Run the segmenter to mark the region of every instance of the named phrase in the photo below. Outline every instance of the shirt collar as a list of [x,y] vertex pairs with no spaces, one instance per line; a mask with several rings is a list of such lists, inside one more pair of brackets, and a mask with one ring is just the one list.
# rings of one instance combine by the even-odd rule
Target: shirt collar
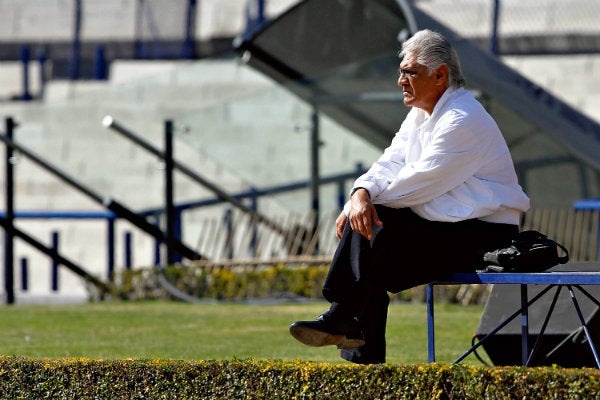
[[459,91],[463,90],[463,88],[454,88],[448,87],[444,92],[434,107],[434,109],[431,115],[421,108],[413,107],[413,112],[415,112],[415,120],[418,125],[432,120],[432,116],[437,115],[448,103]]
[[433,112],[429,117],[430,117],[436,114],[440,109],[444,108],[449,101],[460,88],[459,89],[455,89],[451,87],[448,87],[438,101],[434,107]]

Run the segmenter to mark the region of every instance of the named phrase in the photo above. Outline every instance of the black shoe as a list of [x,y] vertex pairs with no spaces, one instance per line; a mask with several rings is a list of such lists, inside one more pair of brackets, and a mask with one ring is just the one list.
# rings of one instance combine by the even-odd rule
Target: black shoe
[[315,321],[298,321],[292,324],[289,329],[292,336],[302,343],[306,345],[318,347],[331,345],[335,345],[340,349],[350,349],[357,348],[365,344],[364,338],[358,322],[354,319],[346,321],[344,320],[337,320],[326,313],[318,317]]

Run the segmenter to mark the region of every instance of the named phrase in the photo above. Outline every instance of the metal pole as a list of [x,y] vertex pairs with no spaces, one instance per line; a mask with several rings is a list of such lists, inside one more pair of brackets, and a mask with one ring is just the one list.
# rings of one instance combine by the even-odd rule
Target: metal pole
[[498,55],[498,25],[500,9],[500,0],[494,0],[492,19],[492,30],[491,34],[489,47],[492,54]]
[[[314,104],[311,119],[311,151],[311,209],[313,213],[312,237],[315,235],[319,224],[320,200],[320,195],[319,191],[320,183],[319,148],[321,144],[320,141],[319,116],[318,107]],[[314,251],[318,251],[318,247],[318,241]]]
[[[0,140],[10,147],[18,151],[23,155],[49,172],[53,174],[64,182],[72,186],[84,194],[101,204],[106,208],[114,213],[117,217],[126,219],[133,224],[147,233],[164,243],[167,239],[165,233],[157,226],[150,223],[143,217],[111,198],[103,198],[98,194],[80,184],[70,177],[58,170],[57,168],[43,160],[24,147],[7,138],[6,135],[0,134]],[[189,247],[177,240],[174,244],[181,255],[189,259],[195,260],[203,257],[193,249]]]
[[319,203],[319,176],[320,172],[319,161],[319,148],[320,144],[319,121],[319,115],[317,106],[314,106],[311,118],[310,161],[311,159],[311,210],[318,215],[320,206]]
[[567,285],[568,290],[579,319],[586,338],[588,342],[597,366],[600,368],[600,358],[597,351],[592,338],[587,324],[583,316],[582,312],[571,285]]
[[[4,279],[6,298],[7,304],[14,304],[15,300],[14,293],[14,233],[12,229],[5,229],[5,264]],[[8,226],[12,228],[14,221],[14,184],[13,155],[14,151],[12,147],[6,145],[6,163],[5,167],[6,175],[6,221]],[[13,119],[9,117],[5,119],[6,131],[6,136],[12,140],[14,128],[16,125]]]
[[46,246],[18,228],[8,224],[6,219],[4,216],[0,216],[0,226],[6,230],[10,230],[14,236],[18,237],[25,242],[58,262],[58,263],[63,265],[78,275],[97,286],[104,294],[110,291],[108,286],[93,275],[91,275],[68,259],[60,255],[58,252],[51,248]]
[[[51,290],[56,293],[59,289],[59,279],[58,275],[59,271],[58,272],[59,265],[58,261],[52,257],[51,268]],[[59,253],[59,236],[58,232],[54,231],[51,233],[52,248],[55,253]]]
[[430,283],[426,285],[426,292],[427,314],[428,338],[428,362],[431,363],[435,362],[435,332],[434,303],[434,292],[433,285]]
[[265,20],[265,0],[247,0],[246,7],[246,25],[244,37],[248,39],[264,24]]
[[25,45],[21,47],[21,57],[23,77],[22,81],[23,89],[21,97],[21,100],[28,101],[32,99],[29,88],[29,74],[30,52],[28,46]]
[[47,80],[46,67],[46,60],[47,62],[45,51],[44,49],[41,49],[38,54],[39,70],[40,87],[39,89],[38,98],[42,99],[44,98],[45,88]]
[[95,51],[94,68],[94,78],[97,80],[107,80],[107,67],[106,62],[105,51],[102,46],[98,46]]
[[166,231],[167,241],[166,239],[167,251],[167,264],[174,264],[175,260],[174,243],[175,225],[175,210],[173,196],[174,185],[173,182],[173,172],[174,168],[173,153],[173,123],[170,119],[165,122],[165,199]]
[[193,59],[195,56],[195,31],[194,27],[195,21],[196,6],[197,0],[188,0],[188,3],[186,15],[186,34],[183,48],[183,52],[182,57],[189,59]]
[[527,304],[527,285],[523,284],[521,286],[521,320],[522,342],[522,365],[527,365],[528,360],[529,348],[528,342],[529,332],[529,312]]
[[144,47],[142,39],[142,16],[144,4],[143,5],[143,0],[137,0],[135,7],[134,35],[134,58],[139,59],[144,58]]
[[75,0],[74,30],[73,37],[72,50],[70,64],[70,80],[77,80],[79,76],[80,51],[81,45],[80,38],[81,28],[82,0]]
[[233,248],[233,213],[230,208],[225,211],[224,218],[224,223],[226,234],[225,249],[226,259],[233,259],[234,255]]
[[[259,222],[261,222],[277,232],[283,234],[287,234],[287,230],[279,224],[258,213],[254,210],[247,206],[237,199],[227,193],[219,187],[205,179],[188,167],[173,159],[173,165],[183,174],[212,191],[219,198],[235,206],[245,213],[249,214]],[[144,149],[162,159],[165,159],[165,154],[150,143],[114,120],[112,116],[106,115],[102,122],[106,128],[110,128],[122,135]]]
[[128,231],[125,234],[124,239],[125,257],[124,261],[125,267],[127,270],[131,270],[133,262],[132,253],[132,233]]
[[28,274],[29,276],[28,269],[28,259],[24,257],[23,257],[20,264],[21,268],[21,290],[26,292],[27,290],[28,292],[29,284],[28,286],[29,279]]
[[110,283],[114,282],[115,258],[115,218],[108,218],[107,221],[107,278]]

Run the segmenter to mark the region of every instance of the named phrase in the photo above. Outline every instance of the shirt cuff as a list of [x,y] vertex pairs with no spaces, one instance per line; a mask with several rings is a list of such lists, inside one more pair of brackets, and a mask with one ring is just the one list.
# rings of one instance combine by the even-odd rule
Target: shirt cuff
[[360,189],[363,189],[367,191],[369,197],[370,199],[370,194],[368,190],[369,189],[367,189],[363,187],[356,187],[352,189],[350,193],[350,197],[352,197],[353,194]]

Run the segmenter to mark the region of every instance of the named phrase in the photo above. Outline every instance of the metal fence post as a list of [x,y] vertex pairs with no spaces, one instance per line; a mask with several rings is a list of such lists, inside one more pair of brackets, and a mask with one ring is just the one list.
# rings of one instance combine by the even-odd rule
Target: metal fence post
[[224,218],[224,224],[226,232],[226,238],[224,247],[225,251],[225,257],[228,259],[233,259],[234,255],[234,247],[233,243],[234,241],[233,234],[234,236],[233,222],[233,211],[229,208],[225,211]]
[[44,98],[46,82],[47,82],[47,74],[46,67],[47,57],[44,49],[43,48],[38,51],[37,55],[39,66],[39,79],[40,85],[38,95],[39,100]]
[[311,162],[311,210],[318,215],[320,208],[319,200],[320,196],[319,193],[320,177],[319,154],[320,140],[319,117],[319,113],[318,108],[314,105],[311,117],[310,158]]
[[257,31],[264,24],[266,20],[265,15],[265,0],[247,0],[246,7],[246,26],[244,36],[249,39],[253,33]]
[[132,267],[133,262],[132,261],[132,234],[130,231],[126,231],[128,232],[125,232],[124,241],[124,260],[125,268],[129,271]]
[[[59,263],[53,257],[51,265],[51,291],[55,292],[59,290],[59,281],[58,272]],[[51,237],[52,235],[52,248],[57,254],[59,247],[59,235],[57,231],[53,231]]]
[[173,171],[174,167],[173,154],[173,123],[170,119],[165,122],[165,207],[166,223],[167,265],[172,265],[175,261],[176,257],[174,249],[175,221],[176,217],[173,196],[173,191],[174,187],[173,180]]
[[[14,163],[13,148],[6,145],[6,163],[5,167],[6,179],[5,183],[6,187],[6,220],[8,229],[5,229],[5,249],[4,253],[5,259],[4,281],[7,304],[14,304],[15,300],[14,293],[14,234],[12,230],[14,219],[14,172],[13,167]],[[6,135],[11,141],[13,136],[13,131],[16,124],[12,118],[8,117],[5,121],[6,129]]]
[[[321,145],[320,135],[319,112],[317,105],[313,105],[313,109],[311,117],[311,137],[310,141],[311,172],[311,210],[314,212],[311,230],[311,237],[316,234],[320,221],[320,170],[319,149]],[[318,237],[315,247],[315,252],[317,252],[319,247]]]
[[26,291],[28,291],[29,285],[28,287],[29,278],[28,280],[29,275],[28,270],[28,259],[22,256],[20,265],[21,269],[21,290],[25,292]]
[[94,66],[94,78],[97,80],[105,80],[108,78],[107,67],[105,52],[104,47],[98,46],[95,51]]
[[75,5],[74,26],[72,47],[71,52],[71,56],[69,68],[69,74],[71,80],[77,80],[79,77],[80,51],[81,49],[81,29],[82,7],[82,0],[75,0]]
[[195,26],[196,6],[197,0],[188,0],[188,3],[186,13],[186,32],[184,41],[182,54],[183,58],[191,59],[195,58],[196,54],[195,47]]
[[29,85],[29,74],[30,54],[30,50],[28,46],[22,45],[20,51],[20,55],[22,66],[22,72],[23,70],[22,79],[22,83],[23,87],[22,91],[21,100],[28,101],[32,99],[30,92]]
[[498,25],[500,9],[500,0],[493,0],[494,2],[493,6],[492,23],[492,30],[491,34],[489,47],[492,54],[497,55],[499,51],[498,46]]
[[107,278],[109,282],[114,282],[115,257],[115,218],[108,218],[107,221]]

